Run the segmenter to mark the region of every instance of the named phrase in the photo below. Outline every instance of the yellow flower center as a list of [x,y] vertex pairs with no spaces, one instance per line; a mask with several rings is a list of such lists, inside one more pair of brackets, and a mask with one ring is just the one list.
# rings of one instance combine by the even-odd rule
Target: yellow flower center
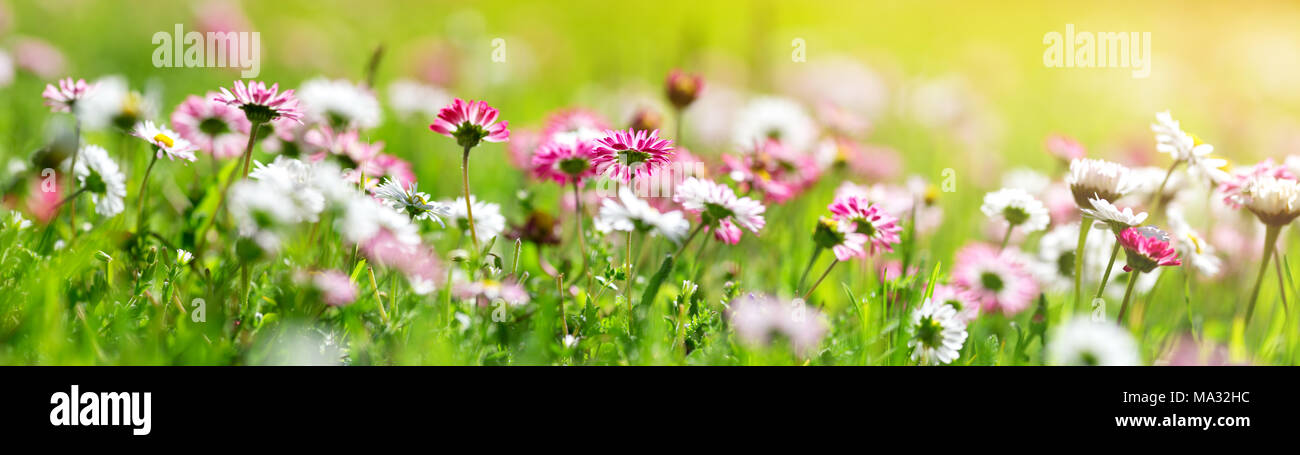
[[153,139],[156,143],[162,144],[169,148],[174,146],[174,140],[165,134],[159,133],[154,136]]
[[1195,248],[1196,255],[1202,254],[1202,248],[1200,239],[1196,235],[1192,233],[1188,233],[1187,236],[1191,241]]

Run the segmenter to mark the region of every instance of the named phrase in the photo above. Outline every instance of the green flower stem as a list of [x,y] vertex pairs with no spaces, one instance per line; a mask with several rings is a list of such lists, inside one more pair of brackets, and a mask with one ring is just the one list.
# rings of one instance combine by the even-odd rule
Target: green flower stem
[[1074,270],[1074,286],[1075,290],[1074,309],[1076,310],[1082,306],[1082,273],[1084,266],[1084,250],[1088,233],[1092,226],[1092,218],[1085,214],[1081,218],[1079,230],[1080,231],[1075,252]]
[[1275,248],[1273,255],[1277,259],[1274,263],[1278,279],[1278,286],[1284,310],[1289,311],[1289,305],[1287,299],[1287,293],[1286,282],[1284,278],[1283,265],[1283,256]]
[[1006,232],[1000,246],[999,251],[1000,252],[1004,250],[1008,244],[1014,228],[1014,225],[1008,224]]
[[[74,115],[74,140],[73,155],[71,165],[69,169],[69,182],[68,187],[72,188],[76,186],[76,166],[80,152],[80,145],[81,123],[79,116]],[[74,203],[70,208],[70,222],[72,229],[72,238],[76,237],[78,230],[76,223],[76,204]],[[73,196],[65,200],[72,200]],[[80,193],[80,190],[75,195]]]
[[253,121],[251,128],[248,141],[244,155],[243,171],[242,174],[246,179],[250,171],[251,157],[253,150],[261,124]]
[[145,232],[145,208],[147,204],[147,184],[152,170],[158,159],[158,151],[156,146],[152,158],[151,158],[141,183],[138,199],[138,209],[137,226],[137,234]]
[[463,194],[466,206],[466,214],[470,232],[474,248],[473,252],[474,256],[479,254],[479,242],[476,231],[472,211],[471,197],[468,180],[468,159],[472,146],[468,145],[464,147],[462,162],[462,168]]
[[1121,247],[1121,246],[1117,240],[1116,243],[1112,250],[1109,261],[1102,278],[1096,294],[1094,298],[1101,298],[1102,295],[1107,285],[1113,266],[1116,261],[1117,255]]
[[807,302],[812,293],[829,274],[832,270],[840,261],[836,260],[830,264],[822,275],[818,279],[808,290],[803,297],[803,301]]
[[1175,170],[1182,161],[1175,161],[1171,165],[1157,190],[1153,194],[1149,203],[1148,206],[1152,207],[1151,213],[1157,216],[1161,213],[1158,209],[1163,195],[1163,191]]
[[1282,225],[1267,225],[1266,231],[1264,247],[1259,271],[1246,312],[1245,319],[1246,323],[1249,324],[1261,289],[1262,282],[1281,230]]
[[802,288],[810,271],[822,252],[824,247],[816,246],[814,250],[807,265],[800,278],[796,289]]
[[1141,273],[1140,271],[1135,270],[1130,273],[1128,283],[1121,307],[1117,319],[1118,323],[1123,324],[1126,311],[1130,301],[1138,278]]

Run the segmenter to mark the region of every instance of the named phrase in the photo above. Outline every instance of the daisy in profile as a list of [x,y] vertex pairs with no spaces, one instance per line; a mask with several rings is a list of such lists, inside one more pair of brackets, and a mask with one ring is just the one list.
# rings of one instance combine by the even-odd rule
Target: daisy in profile
[[740,296],[729,303],[727,313],[732,328],[741,343],[754,348],[762,348],[769,347],[781,340],[786,341],[797,356],[805,357],[818,347],[828,330],[827,321],[816,308],[807,305],[801,300],[790,301],[764,295],[751,293]]
[[[473,212],[470,202],[473,198],[470,191],[468,176],[468,161],[471,150],[482,142],[504,142],[509,140],[510,134],[507,121],[496,122],[500,112],[483,101],[467,101],[457,98],[440,110],[436,120],[430,125],[430,129],[439,134],[456,139],[458,145],[463,148],[462,159],[462,196],[459,200],[464,204],[465,216],[475,250],[478,250],[480,229],[476,228]],[[504,227],[504,220],[500,229],[495,229],[498,234]]]
[[506,229],[506,218],[502,215],[500,206],[496,203],[484,202],[471,195],[472,207],[475,223],[470,223],[470,216],[467,207],[469,206],[463,198],[458,198],[454,201],[446,203],[450,208],[450,212],[447,216],[450,223],[463,231],[471,231],[474,237],[485,239],[490,239],[499,235]]
[[194,144],[198,149],[206,152],[218,159],[226,159],[239,156],[246,142],[251,125],[243,113],[230,105],[213,102],[217,94],[211,92],[202,97],[190,94],[171,114],[171,124],[180,137]]
[[636,197],[630,188],[620,188],[618,199],[604,199],[594,225],[597,231],[608,233],[614,231],[647,233],[653,235],[661,235],[676,243],[681,242],[685,237],[689,228],[689,223],[680,211],[670,211],[662,214],[643,200]]
[[129,133],[140,122],[155,118],[160,110],[161,100],[161,93],[155,86],[142,93],[131,88],[126,77],[119,75],[111,75],[100,78],[94,83],[97,87],[93,96],[86,99],[78,105],[79,115],[88,129],[102,129],[110,126]]
[[970,297],[980,304],[981,312],[988,313],[999,311],[1008,316],[1013,316],[1030,306],[1039,293],[1039,286],[1014,252],[1000,252],[985,244],[971,244],[958,251],[952,274],[953,284],[970,293]]
[[[756,234],[765,226],[765,219],[763,215],[765,208],[761,203],[747,197],[738,197],[731,188],[709,180],[690,177],[678,185],[675,191],[674,201],[682,205],[686,211],[700,215],[701,221],[696,230],[707,226],[719,241],[733,245],[739,242],[742,234],[741,228],[747,229]],[[692,234],[686,243],[695,236]]]
[[850,224],[850,228],[857,233],[865,235],[870,243],[870,254],[875,255],[882,251],[887,252],[892,252],[892,245],[899,243],[901,230],[897,219],[877,206],[870,203],[866,198],[855,196],[837,196],[827,208],[836,219]]
[[867,235],[857,232],[853,222],[842,221],[829,217],[820,217],[814,232],[814,242],[819,249],[830,249],[835,256],[837,261],[845,261],[855,258],[866,258],[868,254],[865,246],[870,239]]
[[[1277,179],[1298,180],[1293,170],[1285,164],[1277,164],[1270,158],[1244,169],[1234,170],[1218,187],[1218,191],[1224,194],[1224,203],[1233,208],[1240,208],[1243,197],[1242,193],[1252,178],[1261,177],[1272,177]],[[1287,162],[1292,162],[1291,156],[1287,158]]]
[[1119,244],[1125,249],[1127,260],[1124,270],[1130,273],[1128,284],[1118,318],[1119,321],[1123,321],[1128,304],[1131,299],[1138,275],[1151,272],[1161,266],[1176,266],[1181,265],[1177,252],[1171,243],[1168,234],[1152,226],[1124,228],[1118,235]]
[[1069,172],[1065,180],[1070,189],[1076,203],[1080,209],[1093,209],[1090,200],[1095,198],[1105,200],[1112,203],[1136,189],[1137,183],[1130,175],[1130,170],[1121,164],[1097,159],[1080,158],[1070,161]]
[[1180,164],[1187,164],[1189,173],[1193,177],[1202,177],[1212,185],[1216,185],[1228,178],[1227,173],[1221,169],[1228,164],[1225,160],[1210,157],[1214,150],[1212,145],[1204,143],[1197,137],[1182,130],[1179,122],[1173,119],[1168,110],[1156,114],[1156,122],[1151,125],[1151,129],[1155,135],[1158,151],[1170,155],[1173,160],[1162,183],[1158,188],[1156,194],[1162,193],[1169,177]]
[[750,101],[737,113],[733,131],[733,143],[741,148],[769,140],[777,140],[794,151],[802,153],[810,150],[817,136],[816,124],[800,104],[790,99],[775,97],[760,97]]
[[438,202],[430,202],[428,194],[417,190],[417,185],[414,181],[404,186],[399,180],[388,178],[374,190],[374,194],[390,207],[406,214],[413,220],[431,220],[443,226],[442,217],[450,216],[450,208]]
[[365,88],[346,80],[330,80],[326,78],[316,78],[303,83],[296,93],[303,109],[303,119],[309,123],[325,124],[337,129],[369,129],[378,126],[382,119],[382,111],[374,93]]
[[1250,320],[1270,258],[1275,254],[1277,241],[1282,228],[1288,225],[1300,215],[1300,182],[1289,179],[1281,179],[1269,176],[1249,178],[1238,199],[1240,204],[1255,215],[1266,227],[1264,246],[1261,258],[1261,265],[1246,314],[1246,321]]
[[76,109],[78,102],[93,96],[99,84],[88,84],[83,78],[75,81],[71,78],[66,78],[58,81],[58,86],[47,84],[42,94],[46,105],[54,113],[73,113]]
[[[1090,200],[1091,209],[1082,209],[1083,213],[1089,217],[1106,226],[1117,235],[1124,229],[1137,226],[1147,219],[1148,215],[1144,212],[1136,213],[1130,208],[1121,209],[1104,199],[1094,198]],[[1117,242],[1112,248],[1109,261],[1103,274],[1095,297],[1100,298],[1103,294],[1109,279],[1111,270],[1115,262],[1121,245]]]
[[1080,366],[1130,366],[1141,365],[1137,344],[1130,333],[1119,326],[1108,322],[1094,321],[1080,315],[1055,329],[1046,348],[1046,355],[1049,363],[1055,365]]
[[608,130],[602,138],[596,140],[594,163],[597,167],[599,173],[608,175],[624,183],[632,183],[636,177],[651,176],[660,168],[671,162],[673,154],[672,141],[658,137],[658,130],[649,131],[629,129],[625,131]]
[[273,84],[268,88],[262,81],[253,81],[246,84],[241,80],[235,80],[233,92],[225,87],[220,88],[221,93],[213,98],[214,101],[236,107],[243,111],[247,119],[255,126],[261,125],[276,119],[283,118],[301,123],[303,112],[292,89],[280,93],[278,84]]
[[1033,232],[1045,229],[1050,221],[1050,217],[1045,206],[1026,191],[1018,188],[1007,188],[986,194],[981,210],[986,216],[1006,222],[1006,233],[1002,242],[1001,248],[1005,248],[1010,239],[1013,230],[1019,226],[1025,233]]
[[79,187],[77,191],[64,201],[70,200],[83,192],[89,193],[95,205],[95,212],[106,217],[112,217],[124,211],[124,199],[126,195],[126,177],[121,171],[117,163],[111,159],[105,149],[96,145],[86,145],[81,148],[79,155],[84,158],[77,161],[73,171]]
[[541,180],[552,180],[563,186],[571,184],[579,186],[586,180],[596,175],[596,155],[594,143],[574,138],[551,141],[539,147],[532,157],[532,175]]
[[468,281],[463,274],[458,274],[452,285],[452,294],[458,298],[465,300],[474,300],[478,306],[486,307],[497,302],[504,302],[512,306],[519,306],[527,304],[531,298],[524,287],[511,279],[502,281],[491,279],[484,279],[476,281]]
[[911,322],[911,331],[912,337],[907,343],[912,352],[911,359],[923,365],[949,364],[958,358],[961,349],[968,336],[965,323],[959,317],[956,309],[932,298],[925,301],[923,305],[912,313]]

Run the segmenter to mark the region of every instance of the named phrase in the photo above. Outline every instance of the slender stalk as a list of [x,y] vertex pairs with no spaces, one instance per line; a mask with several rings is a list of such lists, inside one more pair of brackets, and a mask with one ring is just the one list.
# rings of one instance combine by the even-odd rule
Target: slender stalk
[[1157,190],[1153,194],[1151,200],[1148,204],[1148,206],[1152,207],[1151,214],[1159,214],[1159,204],[1162,200],[1163,192],[1174,171],[1181,162],[1182,161],[1175,161],[1171,165]]
[[1275,248],[1273,255],[1277,259],[1274,263],[1277,274],[1279,291],[1283,304],[1284,310],[1289,311],[1289,307],[1287,299],[1287,291],[1284,278],[1283,265],[1283,256]]
[[705,227],[705,223],[700,223],[692,231],[687,238],[679,247],[673,254],[673,258],[679,258],[682,253],[685,249],[697,235]]
[[1000,246],[999,251],[1000,252],[1004,250],[1008,244],[1014,228],[1014,225],[1008,224],[1005,234]]
[[[79,116],[74,115],[74,144],[72,161],[69,170],[69,188],[76,187],[76,166],[80,153],[80,140],[81,122]],[[75,238],[78,231],[76,224],[76,203],[70,207],[70,222],[72,229],[72,237]]]
[[472,211],[471,197],[468,180],[468,162],[471,146],[465,146],[462,159],[462,168],[463,194],[466,206],[466,214],[474,249],[473,255],[479,255],[479,242],[475,227]]
[[556,275],[556,282],[559,300],[558,304],[560,311],[563,331],[562,342],[563,340],[563,336],[567,336],[570,333],[567,325],[567,319],[565,307],[563,281],[563,274]]
[[243,175],[246,179],[250,171],[251,157],[253,149],[261,124],[256,122],[252,123],[248,141],[244,155]]
[[809,298],[813,292],[820,284],[829,274],[832,270],[840,261],[836,260],[830,264],[822,275],[818,279],[808,290],[803,297],[803,300],[806,302]]
[[[206,232],[214,226],[216,220],[224,205],[228,191],[231,185],[235,180],[232,175],[225,183],[222,190],[219,195],[217,206],[206,224],[196,234],[195,240],[196,244],[196,252],[201,251],[206,239]],[[244,154],[244,161],[243,174],[246,179],[247,176],[252,153],[260,127],[259,123],[254,122],[251,127],[249,137]]]
[[585,275],[589,265],[589,254],[585,242],[585,229],[583,219],[585,215],[582,203],[582,199],[577,181],[575,179],[572,183],[573,193],[575,200],[575,218],[577,222],[577,230],[576,234],[578,241],[582,258],[582,273]]
[[823,250],[822,246],[817,246],[814,250],[807,265],[800,278],[796,289],[802,288],[811,269],[819,257]]
[[1074,308],[1076,310],[1082,306],[1082,273],[1084,266],[1084,250],[1088,232],[1092,226],[1092,218],[1087,215],[1082,215],[1079,230],[1080,231],[1075,252],[1074,271],[1074,287],[1075,291]]
[[1282,225],[1267,225],[1264,247],[1259,271],[1246,312],[1245,319],[1246,323],[1249,324],[1258,298],[1264,276],[1267,270],[1268,264],[1276,245]]
[[1117,318],[1118,323],[1123,324],[1125,314],[1134,290],[1138,277],[1141,272],[1135,270],[1130,273],[1128,283],[1119,314]]
[[372,287],[375,293],[376,303],[382,319],[385,324],[389,324],[389,316],[384,306],[383,302],[372,267],[367,266],[367,269]]
[[56,207],[60,206],[69,202],[73,200],[80,195],[89,189],[84,187],[77,190],[77,191],[57,203]]
[[145,208],[147,204],[147,184],[152,170],[158,159],[158,153],[156,150],[148,165],[140,186],[138,202],[137,233],[144,232]]
[[1109,261],[1102,278],[1098,289],[1094,299],[1101,297],[1106,287],[1114,264],[1121,246],[1118,240],[1112,250]]

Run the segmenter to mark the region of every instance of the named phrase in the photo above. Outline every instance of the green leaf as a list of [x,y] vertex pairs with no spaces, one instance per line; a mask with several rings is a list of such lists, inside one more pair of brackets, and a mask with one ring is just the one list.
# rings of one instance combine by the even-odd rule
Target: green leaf
[[673,268],[674,260],[673,255],[667,255],[656,273],[651,278],[647,285],[640,300],[641,305],[652,304],[657,296],[660,287],[667,278]]

